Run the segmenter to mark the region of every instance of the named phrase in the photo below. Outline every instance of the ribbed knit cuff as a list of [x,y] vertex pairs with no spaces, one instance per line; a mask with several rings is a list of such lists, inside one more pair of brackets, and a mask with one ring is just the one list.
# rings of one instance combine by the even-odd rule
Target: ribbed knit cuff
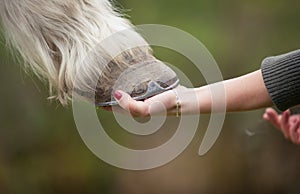
[[283,55],[272,57],[267,58],[263,61],[261,66],[264,82],[272,100],[274,104],[279,110],[283,111],[296,105],[300,105],[300,50],[297,50]]

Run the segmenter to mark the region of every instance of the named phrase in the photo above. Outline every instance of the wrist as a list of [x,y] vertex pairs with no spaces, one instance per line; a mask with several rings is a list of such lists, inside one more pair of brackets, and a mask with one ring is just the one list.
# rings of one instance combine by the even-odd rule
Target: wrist
[[198,114],[200,113],[199,106],[199,100],[197,96],[197,94],[194,88],[187,88],[183,86],[179,86],[174,90],[176,90],[178,98],[175,100],[174,105],[175,109],[178,106],[179,115],[184,114]]

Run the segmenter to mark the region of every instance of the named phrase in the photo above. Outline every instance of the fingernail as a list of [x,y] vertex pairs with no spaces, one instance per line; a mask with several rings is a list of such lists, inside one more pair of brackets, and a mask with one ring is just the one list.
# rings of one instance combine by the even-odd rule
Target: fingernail
[[122,98],[122,94],[118,91],[115,91],[114,93],[114,97],[118,100],[120,100]]

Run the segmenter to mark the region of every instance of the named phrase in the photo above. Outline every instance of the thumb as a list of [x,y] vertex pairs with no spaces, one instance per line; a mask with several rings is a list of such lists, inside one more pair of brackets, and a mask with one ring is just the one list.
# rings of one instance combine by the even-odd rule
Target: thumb
[[129,106],[131,97],[130,96],[130,95],[120,90],[116,90],[114,93],[114,97],[118,103],[120,107],[121,106],[124,109],[128,111],[129,111]]
[[145,102],[141,101],[136,101],[128,94],[122,91],[118,90],[117,89],[114,93],[114,96],[117,101],[118,102],[120,107],[131,113],[131,115],[136,116],[148,116],[149,114],[149,110],[148,106]]

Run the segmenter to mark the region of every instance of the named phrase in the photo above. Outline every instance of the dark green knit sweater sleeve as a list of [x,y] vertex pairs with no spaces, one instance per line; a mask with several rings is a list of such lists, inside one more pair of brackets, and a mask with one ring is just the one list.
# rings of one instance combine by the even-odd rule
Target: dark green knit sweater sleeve
[[262,63],[261,70],[262,68],[262,73],[265,85],[275,106],[279,109],[283,111],[296,105],[300,105],[300,50],[297,50],[283,55],[272,57],[266,58]]

